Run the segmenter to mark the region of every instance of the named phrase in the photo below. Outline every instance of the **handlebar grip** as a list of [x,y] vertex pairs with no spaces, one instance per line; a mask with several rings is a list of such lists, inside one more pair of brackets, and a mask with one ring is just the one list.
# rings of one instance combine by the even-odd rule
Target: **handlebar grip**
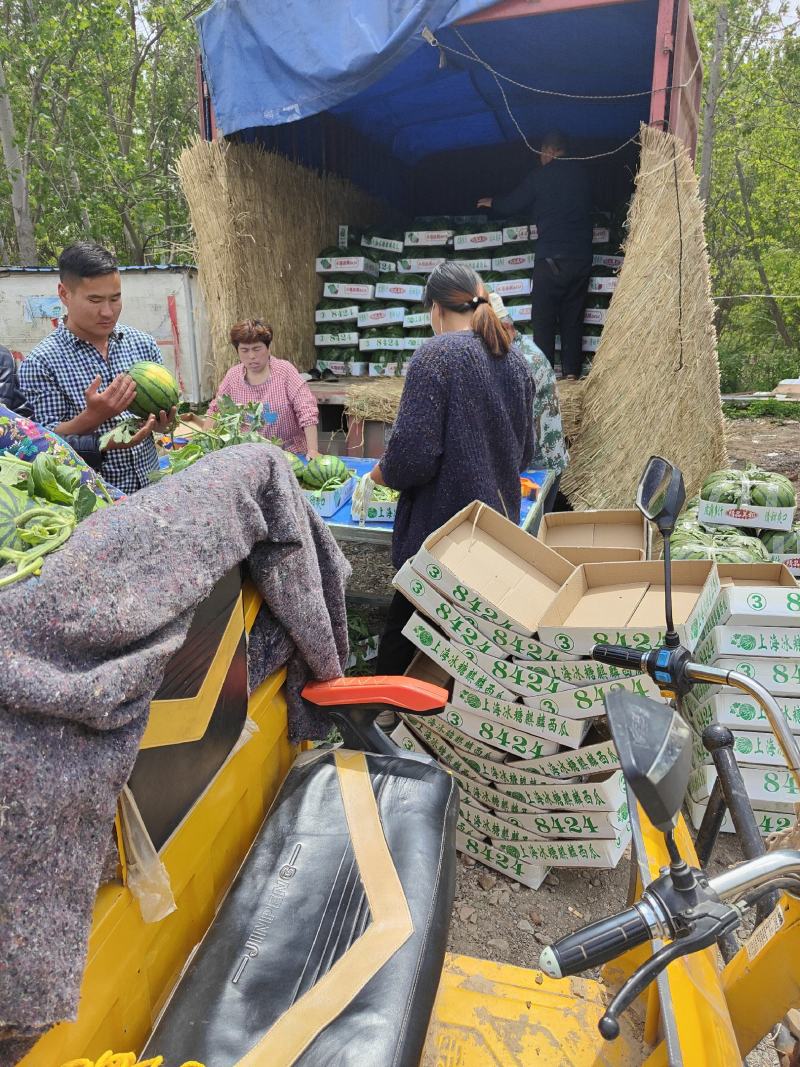
[[595,660],[604,664],[628,670],[644,670],[646,657],[649,653],[620,646],[607,644],[598,644],[592,647],[591,657]]
[[588,925],[560,939],[542,951],[539,962],[540,969],[551,978],[561,978],[576,975],[615,958],[624,952],[648,941],[651,936],[650,927],[636,907],[631,907],[622,912]]

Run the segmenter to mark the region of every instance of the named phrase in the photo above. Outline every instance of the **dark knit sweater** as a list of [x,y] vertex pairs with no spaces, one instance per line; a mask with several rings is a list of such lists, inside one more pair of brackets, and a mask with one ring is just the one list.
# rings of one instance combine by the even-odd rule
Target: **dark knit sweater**
[[520,472],[530,465],[533,452],[532,406],[534,388],[523,357],[513,350],[503,358],[494,358],[477,335],[469,331],[444,334],[423,342],[411,363],[393,431],[380,466],[386,485],[401,491],[394,527],[392,554],[393,564],[398,568],[416,552],[426,537],[473,500],[481,500],[518,523],[520,512]]

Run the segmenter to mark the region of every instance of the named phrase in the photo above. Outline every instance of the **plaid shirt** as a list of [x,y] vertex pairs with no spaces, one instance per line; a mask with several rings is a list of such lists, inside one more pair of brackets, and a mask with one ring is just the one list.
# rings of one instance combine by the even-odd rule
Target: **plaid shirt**
[[[86,407],[85,391],[97,376],[101,379],[101,391],[109,386],[118,374],[127,372],[135,362],[145,360],[162,363],[161,354],[154,339],[141,331],[119,324],[108,342],[108,359],[103,358],[94,346],[73,334],[62,321],[55,331],[35,346],[21,364],[19,371],[20,384],[33,411],[33,420],[51,429],[78,416]],[[104,479],[125,494],[133,493],[149,484],[149,472],[158,468],[158,458],[154,442],[152,436],[131,449],[110,450],[103,453],[101,472]],[[127,411],[103,423],[96,432],[101,435],[132,416]]]
[[208,413],[212,414],[216,411],[219,398],[226,396],[239,405],[263,403],[278,418],[263,428],[264,435],[280,438],[285,448],[295,452],[306,453],[304,427],[318,424],[319,418],[317,402],[298,370],[289,361],[270,356],[270,379],[259,385],[251,385],[246,380],[244,366],[240,363],[233,366],[226,374],[217,391],[216,397],[209,406]]

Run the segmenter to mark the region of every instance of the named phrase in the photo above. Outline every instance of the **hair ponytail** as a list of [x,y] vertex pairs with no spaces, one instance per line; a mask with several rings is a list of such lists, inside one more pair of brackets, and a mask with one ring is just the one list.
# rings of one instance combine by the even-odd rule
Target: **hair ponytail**
[[472,328],[481,338],[492,356],[502,359],[508,352],[512,343],[509,335],[489,302],[487,292],[479,275],[464,263],[449,261],[438,265],[428,278],[424,298],[425,305],[429,307],[435,302],[445,309],[462,314],[472,311]]

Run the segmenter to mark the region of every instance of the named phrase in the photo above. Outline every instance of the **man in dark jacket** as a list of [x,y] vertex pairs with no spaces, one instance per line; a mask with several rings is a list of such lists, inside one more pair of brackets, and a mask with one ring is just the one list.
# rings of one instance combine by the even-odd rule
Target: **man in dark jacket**
[[579,378],[582,364],[582,339],[583,317],[592,261],[592,197],[589,177],[581,161],[563,158],[567,152],[567,140],[561,132],[553,131],[545,136],[540,155],[541,166],[531,172],[515,190],[505,196],[482,198],[477,207],[490,208],[495,217],[509,217],[528,212],[538,231],[535,266],[533,271],[532,318],[535,342],[553,364],[555,360],[555,336],[560,333],[562,371],[568,379]]

